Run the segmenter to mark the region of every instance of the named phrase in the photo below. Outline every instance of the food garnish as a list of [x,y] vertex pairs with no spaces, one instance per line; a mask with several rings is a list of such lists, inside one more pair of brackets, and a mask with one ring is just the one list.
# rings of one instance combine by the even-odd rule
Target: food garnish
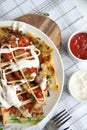
[[58,91],[59,89],[58,83],[57,83],[55,71],[53,67],[52,55],[51,54],[53,51],[53,49],[45,43],[45,42],[29,33],[24,33],[16,28],[17,29],[13,29],[12,27],[1,27],[0,30],[0,107],[0,111],[2,118],[2,122],[4,126],[9,123],[25,123],[36,124],[41,121],[44,117],[44,113],[43,108],[45,104],[46,106],[46,99],[49,98],[48,95],[49,94],[50,97],[50,91]]

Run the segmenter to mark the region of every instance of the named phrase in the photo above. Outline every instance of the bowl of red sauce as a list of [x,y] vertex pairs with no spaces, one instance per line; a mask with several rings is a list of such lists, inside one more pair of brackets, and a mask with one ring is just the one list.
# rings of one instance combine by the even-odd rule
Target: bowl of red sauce
[[76,60],[81,61],[87,61],[87,31],[77,31],[79,32],[75,32],[74,35],[73,33],[69,39],[68,44],[68,52],[70,56]]

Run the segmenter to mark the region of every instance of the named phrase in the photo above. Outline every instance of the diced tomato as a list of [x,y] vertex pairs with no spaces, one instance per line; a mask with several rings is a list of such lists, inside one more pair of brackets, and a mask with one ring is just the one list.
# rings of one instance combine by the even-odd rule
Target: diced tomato
[[43,90],[45,91],[49,88],[49,84],[46,84],[46,88]]
[[24,73],[25,75],[30,74],[34,72],[36,72],[36,68],[31,67],[33,68],[28,68]]
[[31,105],[29,103],[25,105],[24,105],[28,110],[30,113],[31,109]]
[[23,97],[20,95],[18,95],[18,99],[21,101],[24,101]]
[[18,109],[12,106],[10,109],[14,114],[17,114],[18,110]]
[[4,110],[4,112],[12,111],[15,115],[16,113],[17,115],[18,109],[12,106],[12,107],[9,108]]
[[6,60],[9,60],[13,58],[12,55],[12,53],[4,53],[3,56]]
[[46,59],[46,57],[42,54],[40,54],[40,61],[41,63],[45,63]]
[[29,41],[32,41],[33,39],[33,37],[29,37]]
[[34,88],[34,92],[37,98],[42,98],[43,96],[42,92],[40,88],[36,88],[35,90]]
[[30,43],[31,40],[32,42],[33,38],[32,37],[24,36],[22,36],[19,40],[18,42],[19,46],[23,47],[29,45]]
[[38,98],[42,98],[43,96],[41,92],[39,91],[40,92],[36,93],[36,95]]
[[19,39],[18,43],[20,47],[21,45],[21,47],[29,45],[29,38],[27,36],[23,36]]

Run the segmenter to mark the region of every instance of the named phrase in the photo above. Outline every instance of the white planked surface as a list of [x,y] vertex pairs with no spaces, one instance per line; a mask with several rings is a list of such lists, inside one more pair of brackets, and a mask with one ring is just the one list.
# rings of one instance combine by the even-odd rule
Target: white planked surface
[[84,16],[87,18],[87,0],[76,0],[76,3],[78,7]]

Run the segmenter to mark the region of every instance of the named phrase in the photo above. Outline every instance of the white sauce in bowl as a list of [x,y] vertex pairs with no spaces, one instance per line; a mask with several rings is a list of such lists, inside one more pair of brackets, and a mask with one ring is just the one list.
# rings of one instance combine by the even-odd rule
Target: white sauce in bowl
[[74,73],[70,79],[69,84],[69,90],[72,96],[79,100],[80,101],[87,101],[87,71],[76,71],[78,72]]

